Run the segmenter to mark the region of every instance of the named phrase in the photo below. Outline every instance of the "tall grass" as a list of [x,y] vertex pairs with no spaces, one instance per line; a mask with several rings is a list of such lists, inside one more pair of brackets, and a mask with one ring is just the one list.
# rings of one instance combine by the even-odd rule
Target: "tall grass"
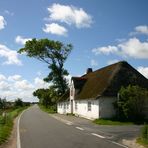
[[21,107],[23,108],[18,108],[11,110],[13,109],[6,111],[6,113],[2,115],[1,113],[0,118],[0,144],[1,144],[7,140],[11,133],[13,126],[13,121],[16,116],[18,116],[19,113],[27,107]]

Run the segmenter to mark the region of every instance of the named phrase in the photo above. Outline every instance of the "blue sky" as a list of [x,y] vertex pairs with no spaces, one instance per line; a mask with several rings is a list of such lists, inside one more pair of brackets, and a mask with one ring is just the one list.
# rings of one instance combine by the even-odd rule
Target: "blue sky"
[[41,87],[49,87],[42,80],[48,73],[49,71],[46,64],[40,62],[35,59],[28,58],[24,55],[17,54],[17,51],[24,46],[25,41],[34,38],[40,39],[41,38],[47,38],[53,40],[58,40],[67,43],[72,43],[74,48],[73,49],[65,64],[65,67],[69,72],[71,76],[78,76],[84,74],[87,68],[91,67],[95,70],[121,60],[125,60],[129,63],[136,69],[141,72],[144,76],[148,78],[148,12],[147,8],[148,4],[148,0],[80,0],[62,0],[58,1],[52,0],[15,0],[11,1],[5,0],[1,0],[0,3],[0,75],[0,97],[5,97],[10,100],[20,97],[25,101],[32,101],[36,100],[31,95],[34,90]]

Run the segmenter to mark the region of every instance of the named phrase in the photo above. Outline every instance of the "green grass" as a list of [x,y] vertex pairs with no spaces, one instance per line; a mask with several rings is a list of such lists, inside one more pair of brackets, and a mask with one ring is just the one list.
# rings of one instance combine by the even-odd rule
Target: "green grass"
[[56,113],[56,112],[55,108],[51,106],[51,107],[46,108],[45,106],[39,104],[40,109],[44,111],[45,112],[49,113],[50,114]]
[[95,123],[99,125],[132,125],[135,123],[131,122],[125,122],[117,121],[109,119],[97,119],[93,121]]
[[12,110],[7,110],[7,113],[5,117],[2,117],[0,114],[0,144],[4,143],[9,137],[11,133],[13,126],[13,121],[15,117],[19,115],[19,113],[25,109],[27,108],[25,107],[21,107],[23,108],[12,109],[14,110],[10,109]]
[[148,148],[148,140],[142,138],[138,138],[137,140],[137,144],[138,142],[139,144],[144,146],[144,147]]

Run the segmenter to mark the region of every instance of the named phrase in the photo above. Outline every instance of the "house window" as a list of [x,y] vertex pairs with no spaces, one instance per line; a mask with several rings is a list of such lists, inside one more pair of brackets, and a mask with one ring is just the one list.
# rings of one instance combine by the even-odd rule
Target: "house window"
[[91,111],[91,101],[88,101],[88,111]]
[[75,105],[75,110],[79,109],[78,108],[78,102],[76,100]]

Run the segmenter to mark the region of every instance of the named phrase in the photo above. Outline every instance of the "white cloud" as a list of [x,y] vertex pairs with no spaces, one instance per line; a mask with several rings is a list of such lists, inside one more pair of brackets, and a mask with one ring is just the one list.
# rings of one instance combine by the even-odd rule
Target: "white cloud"
[[0,44],[0,57],[3,57],[7,59],[4,63],[3,61],[3,64],[7,64],[8,65],[13,64],[18,65],[22,65],[21,61],[18,59],[18,53],[14,50],[9,49],[9,48],[4,45]]
[[97,66],[98,64],[96,60],[92,59],[91,62],[91,66]]
[[38,77],[37,76],[34,80],[34,83],[36,87],[36,88],[40,89],[38,88],[48,88],[50,84],[45,82],[46,81],[42,81],[44,80]]
[[23,90],[28,90],[33,88],[33,85],[31,84],[26,80],[19,80],[21,81],[16,81],[14,86],[15,86],[16,89]]
[[148,35],[148,26],[146,25],[139,25],[141,26],[137,26],[133,29],[136,31],[130,33],[131,36],[132,34],[132,36],[137,34],[141,34]]
[[0,74],[0,81],[6,80],[6,77],[4,75]]
[[106,63],[109,65],[119,62],[119,60],[115,59],[111,60],[110,60]]
[[42,88],[47,88],[51,85],[50,84],[43,81],[40,77],[36,77],[33,82],[29,82],[28,80],[24,79],[23,78],[21,75],[12,75],[7,77],[2,74],[0,74],[0,96],[1,98],[5,98],[6,96],[6,99],[11,100],[15,100],[17,98],[22,98],[24,102],[25,101],[38,101],[38,99],[31,94],[37,89]]
[[43,28],[43,30],[44,32],[58,35],[62,35],[66,36],[68,31],[67,30],[66,28],[56,23],[52,23],[50,24],[45,24],[45,28]]
[[114,46],[108,46],[106,47],[100,47],[92,49],[92,52],[96,55],[103,53],[103,54],[108,55],[111,53],[114,53],[118,51],[118,47]]
[[90,27],[92,23],[92,17],[88,14],[81,8],[77,8],[73,6],[57,4],[58,3],[54,3],[52,6],[48,7],[48,10],[50,14],[49,17],[50,20],[54,21],[58,21],[63,22],[69,25],[74,25],[78,28]]
[[0,30],[4,29],[6,24],[6,22],[3,16],[0,16]]
[[21,78],[21,75],[12,75],[14,76],[9,76],[8,79],[10,81],[17,81],[21,80],[22,76]]
[[9,90],[10,88],[9,84],[8,83],[4,81],[0,81],[0,90],[4,91],[5,90]]
[[21,45],[23,45],[27,42],[26,41],[31,40],[31,38],[25,38],[21,36],[18,35],[15,39],[15,42]]
[[148,79],[148,67],[145,67],[141,66],[137,68],[138,71]]
[[142,42],[138,39],[136,38],[133,38],[129,39],[129,40],[118,45],[118,48],[122,49],[121,50],[121,54],[127,56],[140,59],[148,59],[148,42]]
[[112,53],[113,54],[121,55],[122,56],[135,58],[140,59],[148,59],[148,43],[147,41],[143,42],[142,43],[139,39],[135,38],[130,38],[130,39],[115,46],[97,47],[99,48],[92,49],[92,51],[95,55],[102,54],[108,55]]

